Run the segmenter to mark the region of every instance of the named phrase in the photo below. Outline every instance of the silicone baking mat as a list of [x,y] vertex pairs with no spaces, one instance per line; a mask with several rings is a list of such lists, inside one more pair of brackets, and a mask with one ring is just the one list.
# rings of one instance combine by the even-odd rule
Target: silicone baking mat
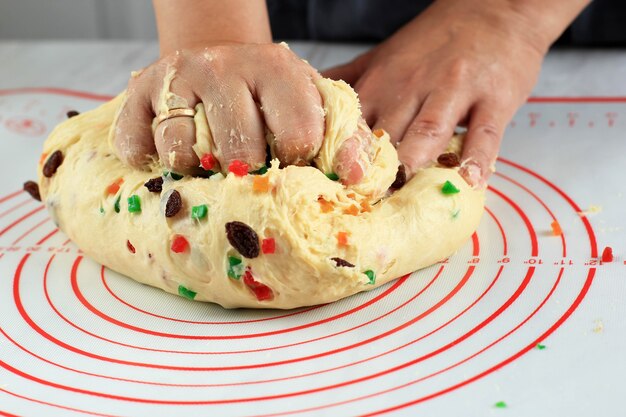
[[[98,265],[82,254],[53,223],[42,205],[20,190],[22,182],[35,178],[35,167],[45,135],[72,109],[83,111],[93,108],[108,97],[57,89],[19,89],[0,92],[0,153],[2,157],[2,181],[0,185],[0,415],[44,416],[327,415],[548,416],[620,415],[626,349],[626,259],[624,179],[626,175],[626,98],[535,98],[520,110],[509,127],[497,169],[488,191],[486,211],[476,234],[450,259],[374,290],[327,305],[290,311],[225,310],[217,306],[189,301],[137,283]],[[613,248],[613,262],[599,260],[605,247]],[[556,220],[564,234],[553,236],[551,225]]]

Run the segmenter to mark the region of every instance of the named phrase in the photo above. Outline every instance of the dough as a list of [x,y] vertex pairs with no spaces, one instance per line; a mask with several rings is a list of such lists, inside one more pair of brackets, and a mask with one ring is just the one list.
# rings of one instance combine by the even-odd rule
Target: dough
[[[336,150],[356,130],[360,115],[358,97],[346,83],[322,79],[316,83],[323,99],[326,122],[325,142],[315,161],[318,168],[289,166],[280,170],[276,160],[265,174],[243,176],[216,174],[208,178],[186,177],[176,180],[170,175],[163,177],[162,192],[151,192],[144,184],[151,179],[161,177],[163,172],[157,161],[146,171],[132,169],[122,164],[115,155],[108,140],[109,132],[116,113],[124,99],[124,94],[98,108],[67,120],[55,129],[45,143],[43,161],[39,166],[39,181],[41,196],[57,225],[89,256],[106,266],[138,281],[192,299],[217,303],[227,308],[245,307],[285,309],[330,302],[377,286],[448,257],[467,240],[477,227],[483,210],[484,191],[471,189],[454,168],[434,166],[421,171],[396,192],[389,191],[398,169],[397,154],[386,133],[378,132],[374,137],[372,166],[360,184],[348,188],[328,178]],[[201,115],[195,118],[197,126],[197,151],[210,150],[208,125]],[[441,189],[448,180],[459,192],[446,195]],[[49,163],[55,151],[61,151],[63,159],[61,164]],[[183,207],[174,215],[166,218],[165,212],[175,212],[177,196]]]

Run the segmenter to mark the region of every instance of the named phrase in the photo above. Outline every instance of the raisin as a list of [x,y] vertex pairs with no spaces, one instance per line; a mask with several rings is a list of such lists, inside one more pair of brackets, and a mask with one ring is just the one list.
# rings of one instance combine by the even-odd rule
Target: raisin
[[50,156],[46,161],[43,167],[42,171],[44,176],[49,178],[53,176],[56,172],[58,168],[63,162],[63,155],[61,151],[57,150],[58,151],[53,152]]
[[27,193],[31,195],[31,197],[38,201],[42,201],[41,200],[38,184],[36,182],[32,181],[28,181],[23,184],[23,188]]
[[247,225],[241,222],[235,221],[233,222],[226,223],[225,227],[228,241],[241,255],[247,258],[254,258],[258,256],[260,252],[259,238],[256,232]]
[[341,258],[335,257],[330,259],[336,263],[337,268],[338,267],[349,267],[351,268],[355,266],[349,262]]
[[154,192],[159,193],[162,191],[163,179],[162,177],[157,177],[151,179],[147,181],[144,185],[150,192]]
[[165,217],[173,217],[179,212],[182,207],[182,199],[180,194],[177,190],[173,190],[170,195],[166,204],[165,211]]
[[449,152],[451,153],[445,153],[440,155],[437,159],[438,164],[444,167],[451,168],[460,166],[460,161],[458,155],[455,153]]
[[391,185],[390,188],[394,189],[396,190],[401,188],[405,185],[406,181],[406,169],[404,165],[399,165],[395,180]]
[[74,110],[71,110],[66,113],[67,117],[67,118],[71,118],[76,116],[80,114],[78,111]]

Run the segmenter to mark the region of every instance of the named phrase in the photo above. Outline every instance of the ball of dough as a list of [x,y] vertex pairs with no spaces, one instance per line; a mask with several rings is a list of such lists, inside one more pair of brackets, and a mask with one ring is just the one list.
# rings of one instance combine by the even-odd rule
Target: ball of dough
[[[98,108],[67,120],[56,128],[44,144],[44,158],[39,167],[39,184],[42,198],[56,223],[86,254],[109,268],[143,283],[192,299],[217,303],[227,308],[245,307],[285,309],[330,302],[377,286],[448,257],[468,239],[477,227],[483,210],[484,192],[470,188],[458,173],[458,169],[433,166],[422,170],[399,190],[389,191],[398,170],[397,154],[386,133],[373,134],[372,163],[361,183],[347,187],[328,178],[336,151],[356,130],[361,115],[357,96],[346,83],[322,79],[316,82],[324,103],[326,130],[324,143],[315,161],[317,168],[290,166],[281,169],[275,160],[266,173],[255,175],[216,174],[206,178],[165,174],[156,160],[147,171],[124,166],[116,156],[108,139],[111,127],[124,98],[123,94]],[[197,147],[202,153],[210,148],[210,130],[200,111],[196,117]]]

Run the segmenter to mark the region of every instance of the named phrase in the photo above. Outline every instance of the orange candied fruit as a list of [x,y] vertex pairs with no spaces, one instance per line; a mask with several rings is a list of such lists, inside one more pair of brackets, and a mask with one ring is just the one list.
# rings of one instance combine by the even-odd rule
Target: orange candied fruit
[[330,212],[334,210],[334,205],[333,203],[326,200],[322,197],[320,196],[318,199],[318,203],[320,204],[321,212],[326,213]]
[[343,210],[343,213],[346,214],[355,216],[359,214],[359,209],[356,205],[352,204],[351,206]]
[[40,157],[39,164],[39,165],[43,164],[44,161],[48,155],[47,153],[42,153]]
[[266,176],[254,176],[253,179],[253,183],[252,185],[253,191],[257,192],[262,193],[268,192],[270,189],[269,178]]
[[337,243],[339,247],[345,247],[349,246],[348,237],[348,233],[346,232],[338,232],[337,237]]
[[348,192],[347,197],[351,199],[355,199],[356,197],[355,193],[349,193]]
[[106,191],[107,195],[116,195],[119,190],[121,185],[124,181],[124,179],[123,178],[119,178],[116,180],[107,187]]
[[385,133],[383,129],[376,129],[372,132],[377,138],[381,138],[384,134]]
[[554,221],[551,223],[552,233],[554,236],[559,236],[563,234],[562,230],[559,223],[556,221]]
[[372,209],[368,201],[364,200],[360,203],[362,213],[363,212],[371,212]]

